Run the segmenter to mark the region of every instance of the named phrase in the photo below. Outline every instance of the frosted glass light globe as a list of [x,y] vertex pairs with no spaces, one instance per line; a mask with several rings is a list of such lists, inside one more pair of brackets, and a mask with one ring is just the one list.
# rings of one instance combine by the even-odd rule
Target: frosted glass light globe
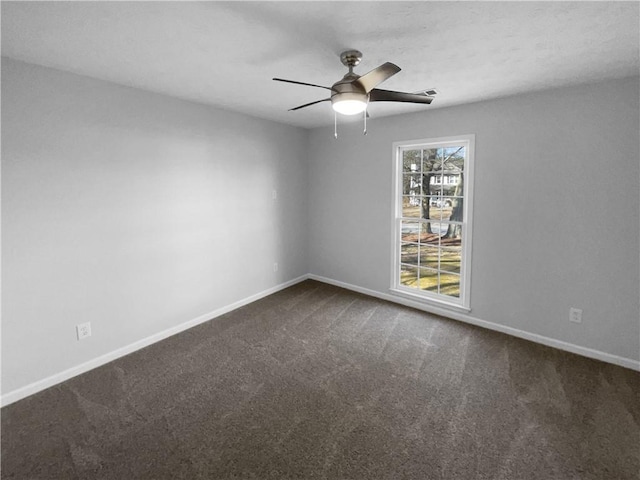
[[367,108],[367,103],[363,101],[359,100],[341,100],[343,101],[338,101],[332,104],[333,109],[337,112],[344,115],[354,115],[362,112]]

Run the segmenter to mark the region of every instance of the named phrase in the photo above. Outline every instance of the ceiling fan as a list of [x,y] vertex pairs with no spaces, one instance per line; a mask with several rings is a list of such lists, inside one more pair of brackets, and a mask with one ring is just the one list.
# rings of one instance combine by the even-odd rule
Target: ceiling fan
[[342,63],[349,68],[348,73],[340,80],[330,87],[279,78],[272,78],[276,81],[309,86],[327,89],[331,91],[332,96],[289,109],[293,111],[326,101],[331,101],[333,110],[344,115],[353,115],[365,112],[369,102],[387,101],[392,102],[404,102],[424,104],[430,104],[434,97],[428,94],[436,94],[434,90],[418,93],[408,93],[374,88],[401,70],[397,65],[387,62],[379,66],[373,70],[361,76],[353,72],[353,68],[359,64],[362,58],[362,53],[357,50],[349,50],[341,53],[340,58]]

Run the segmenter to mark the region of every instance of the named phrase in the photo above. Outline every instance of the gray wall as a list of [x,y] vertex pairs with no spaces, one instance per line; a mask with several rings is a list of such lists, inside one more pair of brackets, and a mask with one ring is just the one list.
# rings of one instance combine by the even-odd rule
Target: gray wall
[[[397,141],[467,134],[476,134],[474,226],[470,317],[630,359],[639,359],[640,320],[639,303],[639,205],[639,84],[638,77],[605,83],[553,90],[497,100],[394,117],[376,118],[373,108],[367,136],[361,134],[361,122],[339,126],[339,140],[332,139],[332,128],[313,129],[310,139],[309,186],[310,269],[316,275],[386,294],[390,283],[390,260],[392,193],[392,142]],[[567,318],[571,306],[583,309],[583,324],[571,324]]]
[[[24,63],[2,59],[2,389],[5,394],[278,285],[308,272],[306,227],[307,131],[300,129]],[[93,337],[81,342],[76,341],[75,324],[88,321],[92,323]],[[278,201],[272,201],[272,190],[277,190]],[[274,273],[273,262],[279,262],[279,270]]]
[[[340,126],[340,139],[333,140],[331,128],[303,130],[33,65],[2,59],[2,394],[50,377],[309,273],[388,295],[390,271],[392,142],[471,133],[476,135],[475,209],[470,318],[480,319],[630,359],[639,359],[640,233],[639,82],[637,78],[557,90],[396,117],[371,119],[368,136],[362,137],[360,122]],[[93,337],[80,343],[75,338],[75,324],[92,322]],[[582,325],[567,322],[570,306],[584,309]]]

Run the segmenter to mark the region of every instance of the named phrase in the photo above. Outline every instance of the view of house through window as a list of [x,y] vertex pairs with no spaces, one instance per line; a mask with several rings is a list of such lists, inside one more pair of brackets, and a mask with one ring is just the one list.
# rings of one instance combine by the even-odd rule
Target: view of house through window
[[471,160],[473,136],[465,136],[452,139],[426,140],[418,144],[396,144],[396,199],[393,288],[404,291],[468,307],[468,289],[470,241],[470,214]]

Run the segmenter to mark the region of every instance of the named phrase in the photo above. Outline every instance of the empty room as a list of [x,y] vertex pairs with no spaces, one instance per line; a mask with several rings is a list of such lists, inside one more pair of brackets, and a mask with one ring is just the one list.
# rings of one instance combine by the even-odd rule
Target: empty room
[[1,479],[87,479],[565,480],[640,479],[640,6],[639,2],[239,2],[1,2],[1,224],[2,258],[1,385]]

